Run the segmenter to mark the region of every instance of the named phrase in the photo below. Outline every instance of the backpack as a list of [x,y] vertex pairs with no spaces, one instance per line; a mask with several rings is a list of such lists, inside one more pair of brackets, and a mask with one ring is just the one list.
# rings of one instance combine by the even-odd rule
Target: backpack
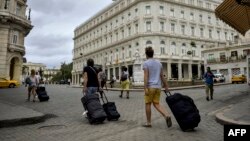
[[107,79],[105,72],[102,72],[101,75],[101,80],[105,82],[106,82],[106,77]]
[[25,79],[25,83],[29,85],[31,85],[31,81],[30,77],[28,77]]
[[123,81],[127,80],[128,76],[129,75],[123,72],[121,77],[121,81]]

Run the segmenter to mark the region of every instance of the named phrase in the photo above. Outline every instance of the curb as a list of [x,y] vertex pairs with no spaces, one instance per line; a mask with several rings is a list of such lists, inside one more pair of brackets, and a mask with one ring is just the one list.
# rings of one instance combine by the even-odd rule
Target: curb
[[[200,88],[205,87],[205,85],[196,85],[194,86],[189,86],[181,87],[177,87],[169,88],[169,90],[180,90],[185,89]],[[144,91],[144,89],[139,88],[137,89],[129,89],[129,91],[133,91],[140,92]],[[121,91],[121,88],[108,88],[108,90],[113,91]],[[229,83],[224,83],[214,84],[214,86],[227,85],[232,84],[228,82]],[[83,88],[83,86],[70,85],[70,86],[67,87],[76,88]],[[162,91],[164,90],[163,88]]]
[[[245,106],[241,104],[243,103],[242,101],[240,105],[239,103],[230,105],[225,107],[220,110],[219,109],[217,113],[216,111],[215,117],[217,122],[223,125],[250,125],[250,123],[248,120],[246,121],[243,120],[242,122],[238,117],[236,119],[227,117],[227,116],[224,115],[227,114],[240,114],[238,113],[234,113],[233,109],[236,110],[234,109],[239,109],[239,105],[240,107],[244,106],[243,107]],[[248,112],[247,110],[244,112]],[[247,103],[247,100],[246,101]],[[238,119],[240,120],[237,120]]]
[[5,120],[1,120],[0,123],[0,128],[7,127],[12,127],[24,125],[34,124],[42,122],[44,122],[46,118],[46,115],[42,114],[41,115],[41,116],[32,117],[28,118],[21,118],[15,119]]
[[250,125],[250,123],[239,121],[234,120],[226,117],[224,116],[224,112],[230,110],[230,108],[225,110],[224,110],[220,112],[215,115],[216,119],[217,122],[223,125]]

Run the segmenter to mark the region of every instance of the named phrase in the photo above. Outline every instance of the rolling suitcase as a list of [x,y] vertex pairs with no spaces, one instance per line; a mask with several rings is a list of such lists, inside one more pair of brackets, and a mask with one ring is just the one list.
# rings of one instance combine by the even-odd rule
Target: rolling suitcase
[[48,101],[50,97],[48,96],[46,91],[45,87],[40,87],[38,86],[36,90],[37,95],[40,102],[47,101]]
[[197,127],[201,119],[200,118],[199,110],[197,108],[193,101],[193,99],[188,96],[183,95],[179,93],[171,94],[169,91],[169,96],[167,92],[165,92],[166,96],[167,94],[166,101],[170,108],[180,127],[184,132],[187,131],[194,130],[195,127]]
[[109,102],[107,98],[105,93],[103,91],[103,94],[106,100],[106,104],[105,102],[102,96],[102,98],[101,98],[103,102],[103,106],[104,110],[105,111],[107,115],[107,119],[110,121],[111,120],[118,120],[120,117],[119,111],[118,113],[115,103],[116,102]]
[[81,102],[82,102],[84,108],[88,111],[87,113],[87,117],[89,121],[90,124],[97,123],[101,123],[105,120],[107,116],[101,104],[99,99],[99,95],[97,94],[89,94],[85,95],[85,96],[81,98]]

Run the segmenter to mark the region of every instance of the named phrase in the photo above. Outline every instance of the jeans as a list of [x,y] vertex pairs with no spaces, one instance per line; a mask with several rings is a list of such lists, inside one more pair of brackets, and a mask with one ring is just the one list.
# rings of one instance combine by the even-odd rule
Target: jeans
[[95,94],[97,92],[98,88],[99,87],[87,87],[87,93],[85,94]]

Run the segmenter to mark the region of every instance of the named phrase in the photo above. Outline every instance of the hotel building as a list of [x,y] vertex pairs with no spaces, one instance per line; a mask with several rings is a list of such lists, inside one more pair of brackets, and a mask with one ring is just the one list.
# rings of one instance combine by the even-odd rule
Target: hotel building
[[109,80],[113,74],[118,80],[123,66],[127,66],[129,71],[130,76],[133,76],[133,66],[136,51],[140,52],[140,57],[145,60],[145,55],[144,51],[145,47],[150,46],[154,47],[155,53],[154,58],[160,60],[163,65],[164,73],[168,80],[174,79],[181,80],[190,80],[193,78],[200,78],[204,70],[204,58],[201,51],[206,48],[219,46],[234,42],[234,38],[237,32],[214,16],[214,9],[223,1],[219,0],[117,0],[105,8],[94,15],[89,19],[75,28],[74,33],[73,65],[72,76],[72,83],[76,85],[80,84],[83,68],[88,58],[94,59],[95,63],[103,66],[108,76]]

